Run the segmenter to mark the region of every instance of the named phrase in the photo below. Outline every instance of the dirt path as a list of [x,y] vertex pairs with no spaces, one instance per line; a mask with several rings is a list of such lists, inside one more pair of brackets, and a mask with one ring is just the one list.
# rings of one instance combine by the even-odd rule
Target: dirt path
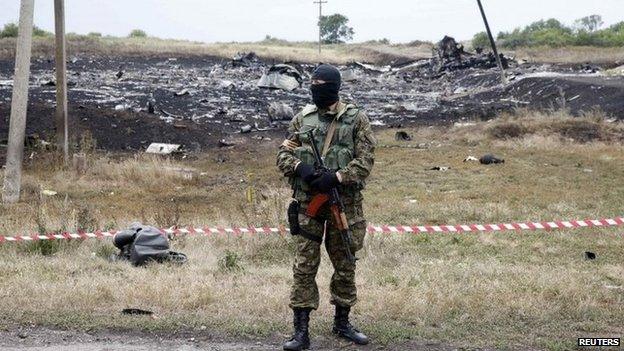
[[[142,333],[110,332],[89,333],[69,331],[61,331],[40,327],[27,329],[17,328],[0,331],[0,349],[7,351],[114,351],[157,351],[166,350],[183,351],[202,350],[219,351],[242,350],[257,351],[282,350],[282,340],[276,336],[265,339],[252,340],[247,338],[239,341],[202,335],[170,335]],[[386,350],[390,351],[407,350],[416,350],[427,351],[440,350],[445,351],[458,350],[457,347],[435,343],[413,342],[385,346],[372,344],[365,347],[356,347],[346,342],[331,338],[318,337],[313,340],[312,350],[326,351],[333,350]],[[458,348],[461,350],[488,350],[473,348]]]

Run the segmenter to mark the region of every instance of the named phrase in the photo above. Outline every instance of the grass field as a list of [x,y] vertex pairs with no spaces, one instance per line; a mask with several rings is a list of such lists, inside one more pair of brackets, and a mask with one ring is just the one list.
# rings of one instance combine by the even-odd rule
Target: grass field
[[[429,340],[469,347],[489,346],[504,349],[574,349],[578,336],[621,336],[624,332],[624,236],[621,229],[591,229],[579,230],[466,234],[369,235],[358,264],[359,302],[354,311],[357,323],[380,345],[408,339]],[[521,111],[518,116],[503,116],[495,121],[466,126],[407,129],[413,136],[413,142],[395,142],[393,129],[378,129],[379,145],[375,167],[366,191],[365,212],[371,224],[452,224],[597,218],[621,216],[624,205],[624,124],[605,121],[600,115],[573,119],[564,113],[538,114]],[[108,263],[104,257],[115,251],[110,241],[85,241],[8,244],[1,246],[0,296],[12,303],[0,305],[1,324],[37,324],[83,330],[140,328],[160,331],[191,330],[233,335],[272,337],[290,333],[290,312],[287,307],[292,251],[290,238],[277,235],[253,237],[178,238],[172,246],[191,257],[186,266],[155,265],[138,269],[123,263]],[[251,144],[230,150],[214,150],[195,159],[175,160],[129,155],[107,156],[97,152],[89,152],[90,170],[83,176],[57,166],[56,155],[39,153],[25,168],[23,201],[0,211],[0,234],[103,228],[122,228],[135,220],[160,226],[183,225],[273,225],[284,222],[290,191],[276,170],[274,156],[278,140],[263,144]],[[332,313],[327,294],[331,267],[325,254],[317,280],[321,289],[321,308],[312,315],[312,334],[328,336]],[[480,156],[488,151],[507,159],[504,165],[484,166],[462,160],[469,155]],[[155,310],[157,318],[120,316],[119,311],[127,306]],[[250,204],[244,193],[249,186],[256,190],[256,199]],[[597,260],[584,260],[584,250],[597,253]],[[447,172],[425,170],[433,166],[451,166]],[[59,192],[54,196],[40,195],[43,188]],[[216,156],[226,156],[230,161],[217,164]]]
[[[241,43],[204,43],[179,40],[170,40],[155,38],[114,38],[110,37],[96,38],[84,36],[71,36],[67,38],[69,55],[82,54],[107,55],[138,55],[142,56],[159,55],[187,56],[204,55],[214,56],[229,59],[239,52],[254,52],[264,60],[310,62],[324,62],[338,64],[343,64],[354,61],[360,61],[386,64],[398,60],[425,58],[431,57],[431,45],[425,43],[388,45],[379,43],[347,44],[324,45],[322,55],[318,54],[318,45],[314,42],[290,42],[279,40],[267,40],[259,42]],[[54,43],[53,38],[35,38],[33,42],[33,56],[54,56]],[[10,38],[0,39],[0,57],[13,57],[15,48],[15,40]]]
[[[309,62],[324,62],[336,64],[343,64],[353,61],[359,61],[386,64],[413,59],[431,58],[433,44],[422,42],[407,44],[384,44],[379,42],[329,45],[324,45],[322,55],[318,54],[317,44],[313,42],[289,42],[275,39],[248,43],[205,43],[154,38],[133,38],[91,37],[80,35],[72,35],[67,38],[69,55],[85,54],[102,55],[138,55],[142,56],[159,55],[185,56],[206,55],[229,59],[239,52],[255,52],[264,60]],[[536,48],[521,48],[511,51],[504,50],[505,54],[534,63],[576,64],[585,63],[602,64],[615,67],[621,65],[624,49],[620,48],[577,47],[558,48],[538,47]],[[33,38],[33,56],[54,57],[54,38]],[[15,40],[11,38],[0,39],[0,58],[12,58],[15,50]]]

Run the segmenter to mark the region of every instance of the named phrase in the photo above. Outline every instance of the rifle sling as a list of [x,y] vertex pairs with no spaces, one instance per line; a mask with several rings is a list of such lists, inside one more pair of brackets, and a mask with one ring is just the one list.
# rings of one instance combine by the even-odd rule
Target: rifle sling
[[327,154],[329,150],[332,141],[337,127],[337,117],[332,120],[332,121],[328,129],[321,155],[324,159]]

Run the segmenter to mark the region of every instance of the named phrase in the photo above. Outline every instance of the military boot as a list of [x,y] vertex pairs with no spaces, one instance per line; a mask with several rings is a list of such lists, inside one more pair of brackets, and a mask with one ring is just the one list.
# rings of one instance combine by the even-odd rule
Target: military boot
[[350,307],[345,307],[336,305],[336,312],[335,316],[333,329],[333,333],[341,337],[348,339],[357,344],[361,345],[365,345],[369,343],[369,338],[354,327],[350,324],[349,319]]
[[295,331],[291,339],[285,342],[283,346],[283,350],[298,351],[309,349],[310,345],[309,335],[308,331],[309,321],[310,309],[293,309],[293,322]]

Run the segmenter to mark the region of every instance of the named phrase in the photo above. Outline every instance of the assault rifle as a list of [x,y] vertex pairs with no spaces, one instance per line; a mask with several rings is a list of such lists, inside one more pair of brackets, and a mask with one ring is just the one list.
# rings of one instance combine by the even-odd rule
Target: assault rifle
[[[351,263],[355,263],[356,259],[351,251],[352,235],[345,212],[345,207],[337,188],[333,187],[328,193],[321,193],[314,195],[307,208],[306,215],[312,218],[315,218],[323,205],[329,202],[330,209],[332,216],[337,228],[340,232],[343,245],[348,259]],[[306,134],[310,142],[315,160],[314,166],[318,172],[332,172],[325,165],[322,157],[313,137],[313,131],[317,128],[311,128],[296,134]]]

